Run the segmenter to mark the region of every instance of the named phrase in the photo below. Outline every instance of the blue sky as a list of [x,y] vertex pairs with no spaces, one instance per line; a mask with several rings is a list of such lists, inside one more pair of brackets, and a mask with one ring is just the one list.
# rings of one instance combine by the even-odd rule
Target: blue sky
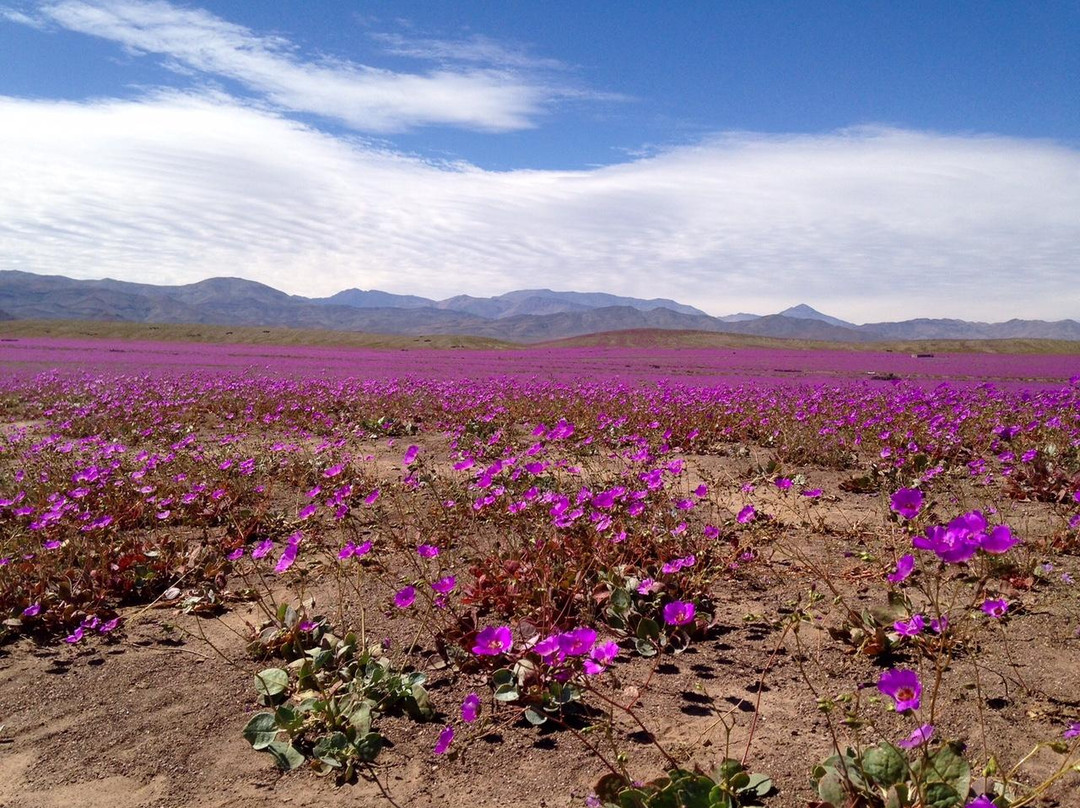
[[233,274],[310,296],[356,287],[440,297],[538,287],[677,298],[716,314],[776,311],[801,301],[854,322],[926,316],[1080,318],[1080,103],[1080,4],[1059,2],[702,2],[698,3],[162,2],[63,0],[43,3],[0,0],[0,268],[169,284]]

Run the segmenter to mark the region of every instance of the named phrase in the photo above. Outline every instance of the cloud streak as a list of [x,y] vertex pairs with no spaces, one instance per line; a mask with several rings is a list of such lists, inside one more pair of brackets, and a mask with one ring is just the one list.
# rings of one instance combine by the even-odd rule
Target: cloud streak
[[879,129],[784,137],[734,133],[631,162],[585,171],[485,171],[467,164],[439,164],[341,139],[225,95],[171,93],[134,101],[62,102],[0,98],[0,266],[36,272],[176,283],[236,274],[300,294],[328,294],[353,286],[444,297],[462,292],[484,295],[535,286],[672,297],[721,315],[741,309],[766,313],[803,301],[855,322],[942,315],[995,321],[1015,316],[1054,319],[1080,315],[1074,246],[1080,242],[1080,152],[1053,143]]
[[[549,103],[565,94],[576,95],[579,91],[561,89],[527,78],[507,64],[510,53],[485,40],[457,44],[457,56],[469,55],[467,66],[444,67],[425,73],[396,72],[343,60],[306,60],[285,38],[261,35],[200,9],[190,9],[163,2],[61,0],[40,5],[35,16],[9,10],[7,20],[40,26],[45,23],[117,43],[135,53],[164,56],[167,66],[234,81],[284,110],[321,116],[362,132],[389,133],[435,124],[497,133],[532,128]],[[487,60],[500,56],[503,63],[497,67],[476,64],[486,55]],[[454,52],[449,43],[428,42],[421,50],[439,45],[446,54]],[[406,48],[404,40],[396,46]]]

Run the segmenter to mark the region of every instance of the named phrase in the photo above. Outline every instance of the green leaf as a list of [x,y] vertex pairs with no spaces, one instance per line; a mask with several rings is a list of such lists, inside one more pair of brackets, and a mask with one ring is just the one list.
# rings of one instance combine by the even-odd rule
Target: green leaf
[[535,726],[539,726],[543,724],[547,721],[547,717],[541,713],[537,712],[530,707],[525,710],[524,716],[529,723]]
[[843,808],[846,804],[846,791],[843,779],[839,773],[830,769],[820,778],[817,784],[817,791],[823,801],[837,808]]
[[349,716],[350,725],[354,728],[358,736],[363,736],[369,733],[372,721],[371,710],[371,704],[367,701],[362,701],[352,710]]
[[637,626],[636,635],[639,640],[651,640],[655,642],[659,641],[660,633],[660,628],[656,621],[647,617],[643,617],[639,622]]
[[657,655],[657,649],[655,644],[649,639],[637,638],[635,641],[635,647],[639,655],[643,657],[651,657]]
[[427,691],[420,682],[412,684],[411,693],[411,697],[406,703],[406,709],[409,714],[414,720],[423,721],[430,720],[434,714],[434,710],[431,705],[429,695]]
[[348,740],[342,732],[335,732],[318,739],[313,748],[313,755],[318,759],[329,766],[339,769],[343,764],[348,748]]
[[289,679],[288,672],[280,668],[266,669],[255,675],[255,689],[262,696],[268,699],[273,699],[281,695],[288,687]]
[[623,615],[632,607],[632,599],[629,592],[624,588],[619,587],[612,591],[610,601],[610,611],[617,615]]
[[296,732],[303,724],[303,718],[297,711],[290,707],[284,705],[277,708],[274,714],[276,722],[280,728],[292,734]]
[[498,687],[502,685],[515,683],[516,679],[514,674],[510,669],[502,668],[493,672],[491,679],[494,686]]
[[924,805],[928,808],[956,808],[961,805],[962,798],[952,786],[943,782],[934,782],[923,785]]
[[362,761],[367,762],[373,762],[376,758],[383,745],[383,737],[376,732],[369,732],[353,742],[357,757]]
[[863,755],[862,768],[865,774],[877,785],[885,789],[907,779],[909,772],[907,761],[897,748],[886,742],[865,751]]
[[759,798],[764,798],[773,791],[773,782],[769,776],[762,774],[751,774],[744,791],[752,793]]
[[276,740],[279,730],[274,713],[261,712],[252,717],[243,729],[243,736],[255,750],[263,750]]
[[508,702],[518,701],[519,693],[515,684],[509,683],[498,686],[494,692],[494,697],[497,701]]
[[942,747],[932,755],[916,764],[915,775],[917,780],[924,783],[931,783],[935,782],[947,784],[959,795],[966,796],[970,788],[971,774],[970,766],[963,757],[960,747],[953,742]]
[[265,751],[269,752],[274,758],[279,768],[285,771],[290,771],[303,765],[305,761],[305,756],[289,743],[275,741],[265,747]]

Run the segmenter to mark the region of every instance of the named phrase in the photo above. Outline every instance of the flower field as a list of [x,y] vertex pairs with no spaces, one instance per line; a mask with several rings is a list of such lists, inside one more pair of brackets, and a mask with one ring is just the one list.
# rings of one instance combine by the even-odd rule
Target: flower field
[[23,339],[0,344],[0,805],[313,805],[870,806],[880,808],[1080,805],[1080,376],[1075,357],[802,351],[542,348],[508,352],[412,351]]

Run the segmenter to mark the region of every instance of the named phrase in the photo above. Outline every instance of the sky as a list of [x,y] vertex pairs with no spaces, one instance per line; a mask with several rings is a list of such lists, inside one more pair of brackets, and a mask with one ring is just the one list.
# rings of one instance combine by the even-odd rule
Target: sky
[[355,287],[438,298],[546,288],[677,299],[716,315],[776,312],[801,302],[854,323],[948,316],[971,320],[1080,318],[1080,2],[687,0],[680,2],[321,0],[178,2],[131,0],[0,1],[0,269],[167,284],[234,275],[311,297]]

